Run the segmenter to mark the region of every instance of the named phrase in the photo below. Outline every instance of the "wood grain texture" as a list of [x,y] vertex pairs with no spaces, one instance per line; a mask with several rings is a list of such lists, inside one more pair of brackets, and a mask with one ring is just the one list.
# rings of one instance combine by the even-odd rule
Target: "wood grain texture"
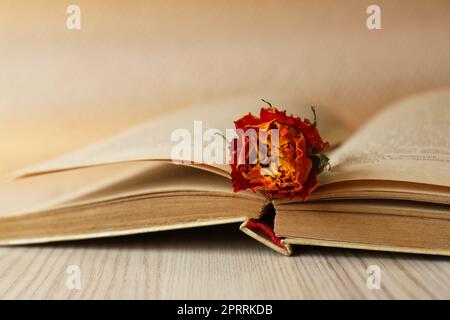
[[[199,298],[208,299],[323,299],[327,298],[346,299],[366,298],[371,299],[450,299],[450,259],[445,257],[399,254],[325,248],[297,247],[297,254],[293,257],[286,257],[276,254],[238,231],[238,225],[234,225],[163,232],[145,235],[44,245],[0,248],[0,298],[5,299],[191,299]],[[369,265],[378,265],[382,271],[381,290],[368,290],[366,284],[367,278],[366,269]],[[81,290],[69,290],[66,285],[68,275],[65,271],[69,265],[79,265],[81,273]]]
[[[371,1],[348,0],[343,6],[332,1],[313,2],[289,1],[281,11],[277,1],[249,1],[234,7],[225,1],[187,3],[147,1],[77,1],[88,18],[80,33],[67,33],[64,22],[65,4],[45,0],[32,2],[3,0],[0,5],[1,66],[0,133],[0,180],[14,170],[57,156],[108,136],[165,111],[189,104],[243,94],[272,99],[295,93],[300,104],[312,104],[335,110],[355,128],[388,103],[415,92],[449,85],[448,51],[449,1],[435,0],[432,6],[422,1],[377,1],[383,9],[383,30],[379,32],[368,31],[365,24],[366,10]],[[293,258],[278,255],[238,231],[238,225],[174,231],[137,236],[19,247],[0,247],[0,299],[81,299],[239,298],[312,299],[333,298],[397,298],[450,299],[450,258],[339,249],[302,247]],[[377,264],[382,270],[381,290],[367,290],[366,267]],[[68,290],[66,268],[71,265],[80,265],[82,290]],[[0,201],[5,201],[8,193],[2,193]]]

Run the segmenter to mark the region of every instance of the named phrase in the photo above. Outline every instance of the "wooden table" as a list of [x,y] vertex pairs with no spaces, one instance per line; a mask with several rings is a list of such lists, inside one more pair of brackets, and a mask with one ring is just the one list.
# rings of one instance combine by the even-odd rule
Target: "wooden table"
[[[287,1],[281,7],[277,1],[251,1],[230,5],[228,1],[197,1],[186,3],[178,1],[123,1],[112,4],[101,1],[78,1],[82,11],[82,30],[69,32],[66,27],[66,5],[51,0],[41,0],[32,4],[28,1],[4,1],[0,3],[0,71],[0,183],[6,174],[22,167],[40,162],[84,146],[163,112],[192,103],[249,93],[275,101],[289,94],[298,95],[298,102],[331,108],[355,129],[380,108],[409,94],[450,84],[448,65],[449,1],[435,0],[432,6],[422,1],[376,1],[382,8],[383,30],[369,31],[366,26],[367,8],[373,2],[352,0],[342,5],[330,0],[317,2]],[[100,299],[119,298],[274,298],[279,299],[320,298],[450,298],[450,258],[441,257],[308,247],[300,248],[294,258],[280,256],[239,232],[236,225],[165,232],[137,236],[21,247],[0,247],[0,298]],[[366,268],[371,265],[380,266],[382,276],[380,290],[368,290]],[[69,266],[78,266],[81,273],[81,290],[69,290],[66,285]]]
[[[292,257],[281,256],[262,246],[237,230],[238,226],[234,224],[225,226],[164,232],[135,236],[23,247],[0,248],[0,298],[9,299],[194,299],[359,299],[446,299],[450,299],[450,259],[445,257],[428,256],[308,247],[297,247],[297,254]],[[381,289],[368,290],[366,282],[368,275],[365,270],[371,265],[378,265],[381,270]],[[68,266],[79,266],[81,289],[69,289],[67,282],[71,276],[68,272]]]

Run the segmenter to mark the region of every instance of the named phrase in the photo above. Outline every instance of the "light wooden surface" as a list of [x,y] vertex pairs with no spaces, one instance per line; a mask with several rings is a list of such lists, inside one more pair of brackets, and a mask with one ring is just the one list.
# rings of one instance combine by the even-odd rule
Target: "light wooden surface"
[[[274,253],[238,231],[238,225],[234,225],[165,232],[136,236],[26,247],[0,248],[0,299],[64,299],[68,298],[97,299],[193,299],[197,298],[216,299],[321,299],[326,298],[349,299],[367,298],[424,299],[450,299],[450,259],[442,257],[305,247],[297,247],[297,256],[285,257]],[[378,265],[381,270],[381,290],[368,290],[366,283],[367,279],[366,268],[371,265]],[[71,264],[80,266],[81,290],[69,290],[65,284],[69,275],[66,271]]]
[[[0,181],[5,180],[13,170],[51,158],[111,135],[166,110],[197,102],[250,93],[276,102],[279,96],[296,93],[300,103],[313,104],[333,109],[353,127],[357,127],[380,108],[409,94],[450,84],[448,68],[449,1],[435,0],[432,6],[422,1],[377,1],[383,11],[383,30],[376,32],[368,31],[365,24],[367,6],[373,1],[348,0],[343,4],[328,0],[319,2],[289,1],[280,6],[278,1],[246,1],[236,5],[226,1],[198,1],[183,4],[179,1],[77,1],[82,10],[83,26],[80,32],[66,31],[66,4],[47,0],[34,1],[1,1],[0,20],[0,64],[2,72],[0,78]],[[278,255],[238,231],[238,225],[217,227],[166,232],[128,237],[22,247],[0,247],[0,298],[100,299],[119,298],[287,298],[450,298],[450,258],[321,248],[300,248],[296,256],[288,258]],[[377,264],[382,270],[381,290],[368,290],[366,268]],[[69,290],[66,286],[69,265],[79,265],[81,273],[81,290]],[[0,193],[0,203],[5,202],[8,193]]]

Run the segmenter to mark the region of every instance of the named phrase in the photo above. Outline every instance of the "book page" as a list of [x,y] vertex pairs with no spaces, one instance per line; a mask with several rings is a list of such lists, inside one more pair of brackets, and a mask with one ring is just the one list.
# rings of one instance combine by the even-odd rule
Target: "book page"
[[41,175],[26,179],[0,184],[0,190],[3,195],[0,204],[0,217],[47,210],[76,205],[86,205],[116,199],[143,195],[165,197],[187,194],[231,196],[235,198],[254,200],[263,202],[264,198],[261,194],[248,191],[237,193],[232,192],[231,183],[228,179],[206,171],[192,167],[165,163],[147,162],[131,162],[104,166],[89,167],[82,170],[65,171],[57,174]]
[[134,175],[146,169],[145,163],[121,163],[115,165],[87,168],[83,170],[66,171],[58,174],[37,176],[28,179],[0,181],[0,217],[11,214],[32,211],[43,210],[54,207],[66,202],[110,185]]
[[402,101],[382,112],[357,133],[340,148],[331,154],[331,170],[321,177],[322,183],[350,180],[368,180],[372,179],[400,181],[429,184],[450,187],[450,90],[440,90],[422,95],[416,96]]
[[225,178],[197,168],[173,164],[149,162],[144,164],[137,170],[112,182],[87,190],[83,193],[79,193],[78,196],[74,196],[62,205],[69,206],[97,202],[143,195],[152,195],[156,197],[189,194],[209,195],[220,194],[223,196],[227,195],[238,198],[264,201],[264,196],[258,193],[254,193],[248,190],[240,193],[233,193],[231,186],[231,182]]
[[[238,98],[204,105],[188,107],[154,119],[142,125],[118,135],[108,140],[39,165],[23,169],[16,174],[20,176],[28,176],[45,173],[85,167],[123,162],[148,160],[159,161],[184,160],[186,158],[176,159],[172,156],[173,148],[180,142],[171,138],[175,130],[183,130],[189,133],[190,139],[191,160],[198,164],[203,164],[202,168],[228,176],[229,168],[227,162],[226,151],[229,147],[229,143],[226,139],[226,131],[235,129],[233,121],[238,119],[249,112],[259,116],[259,111],[261,107],[266,105],[255,97]],[[348,135],[350,131],[336,115],[330,110],[316,106],[318,117],[318,124],[323,138],[329,141],[332,145],[343,141]],[[207,162],[202,159],[196,159],[195,154],[199,147],[201,155],[213,139],[207,140],[205,135],[208,130],[216,130],[219,134],[214,136],[215,141],[221,143],[222,156],[217,156],[214,162]],[[312,119],[313,116],[309,105],[301,104],[294,98],[279,102],[272,102],[276,105],[280,104],[280,109],[286,108],[288,112],[300,117]]]

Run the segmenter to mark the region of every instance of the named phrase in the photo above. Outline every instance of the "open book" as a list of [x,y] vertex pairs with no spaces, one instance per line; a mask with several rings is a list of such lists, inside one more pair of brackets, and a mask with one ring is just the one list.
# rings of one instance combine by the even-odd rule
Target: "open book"
[[[284,200],[269,201],[261,194],[248,191],[233,193],[229,175],[230,169],[226,163],[190,162],[185,159],[174,159],[173,149],[178,142],[173,139],[173,132],[180,128],[192,133],[192,153],[199,148],[194,121],[202,121],[202,133],[211,127],[222,133],[233,126],[233,121],[249,111],[257,115],[261,105],[259,101],[245,99],[228,101],[219,104],[191,107],[166,114],[108,140],[39,165],[21,170],[7,191],[2,191],[2,205],[0,217],[0,244],[11,245],[111,236],[238,222],[242,222],[241,230],[277,251],[289,255],[293,245],[316,245],[446,255],[450,255],[450,90],[410,98],[388,107],[353,134],[331,111],[318,108],[319,126],[322,137],[331,143],[333,149],[329,154],[331,169],[319,176],[320,186],[310,196],[307,202]],[[308,105],[300,108],[293,103],[280,105],[298,117],[311,117]],[[199,147],[201,152],[207,147],[205,143]]]

